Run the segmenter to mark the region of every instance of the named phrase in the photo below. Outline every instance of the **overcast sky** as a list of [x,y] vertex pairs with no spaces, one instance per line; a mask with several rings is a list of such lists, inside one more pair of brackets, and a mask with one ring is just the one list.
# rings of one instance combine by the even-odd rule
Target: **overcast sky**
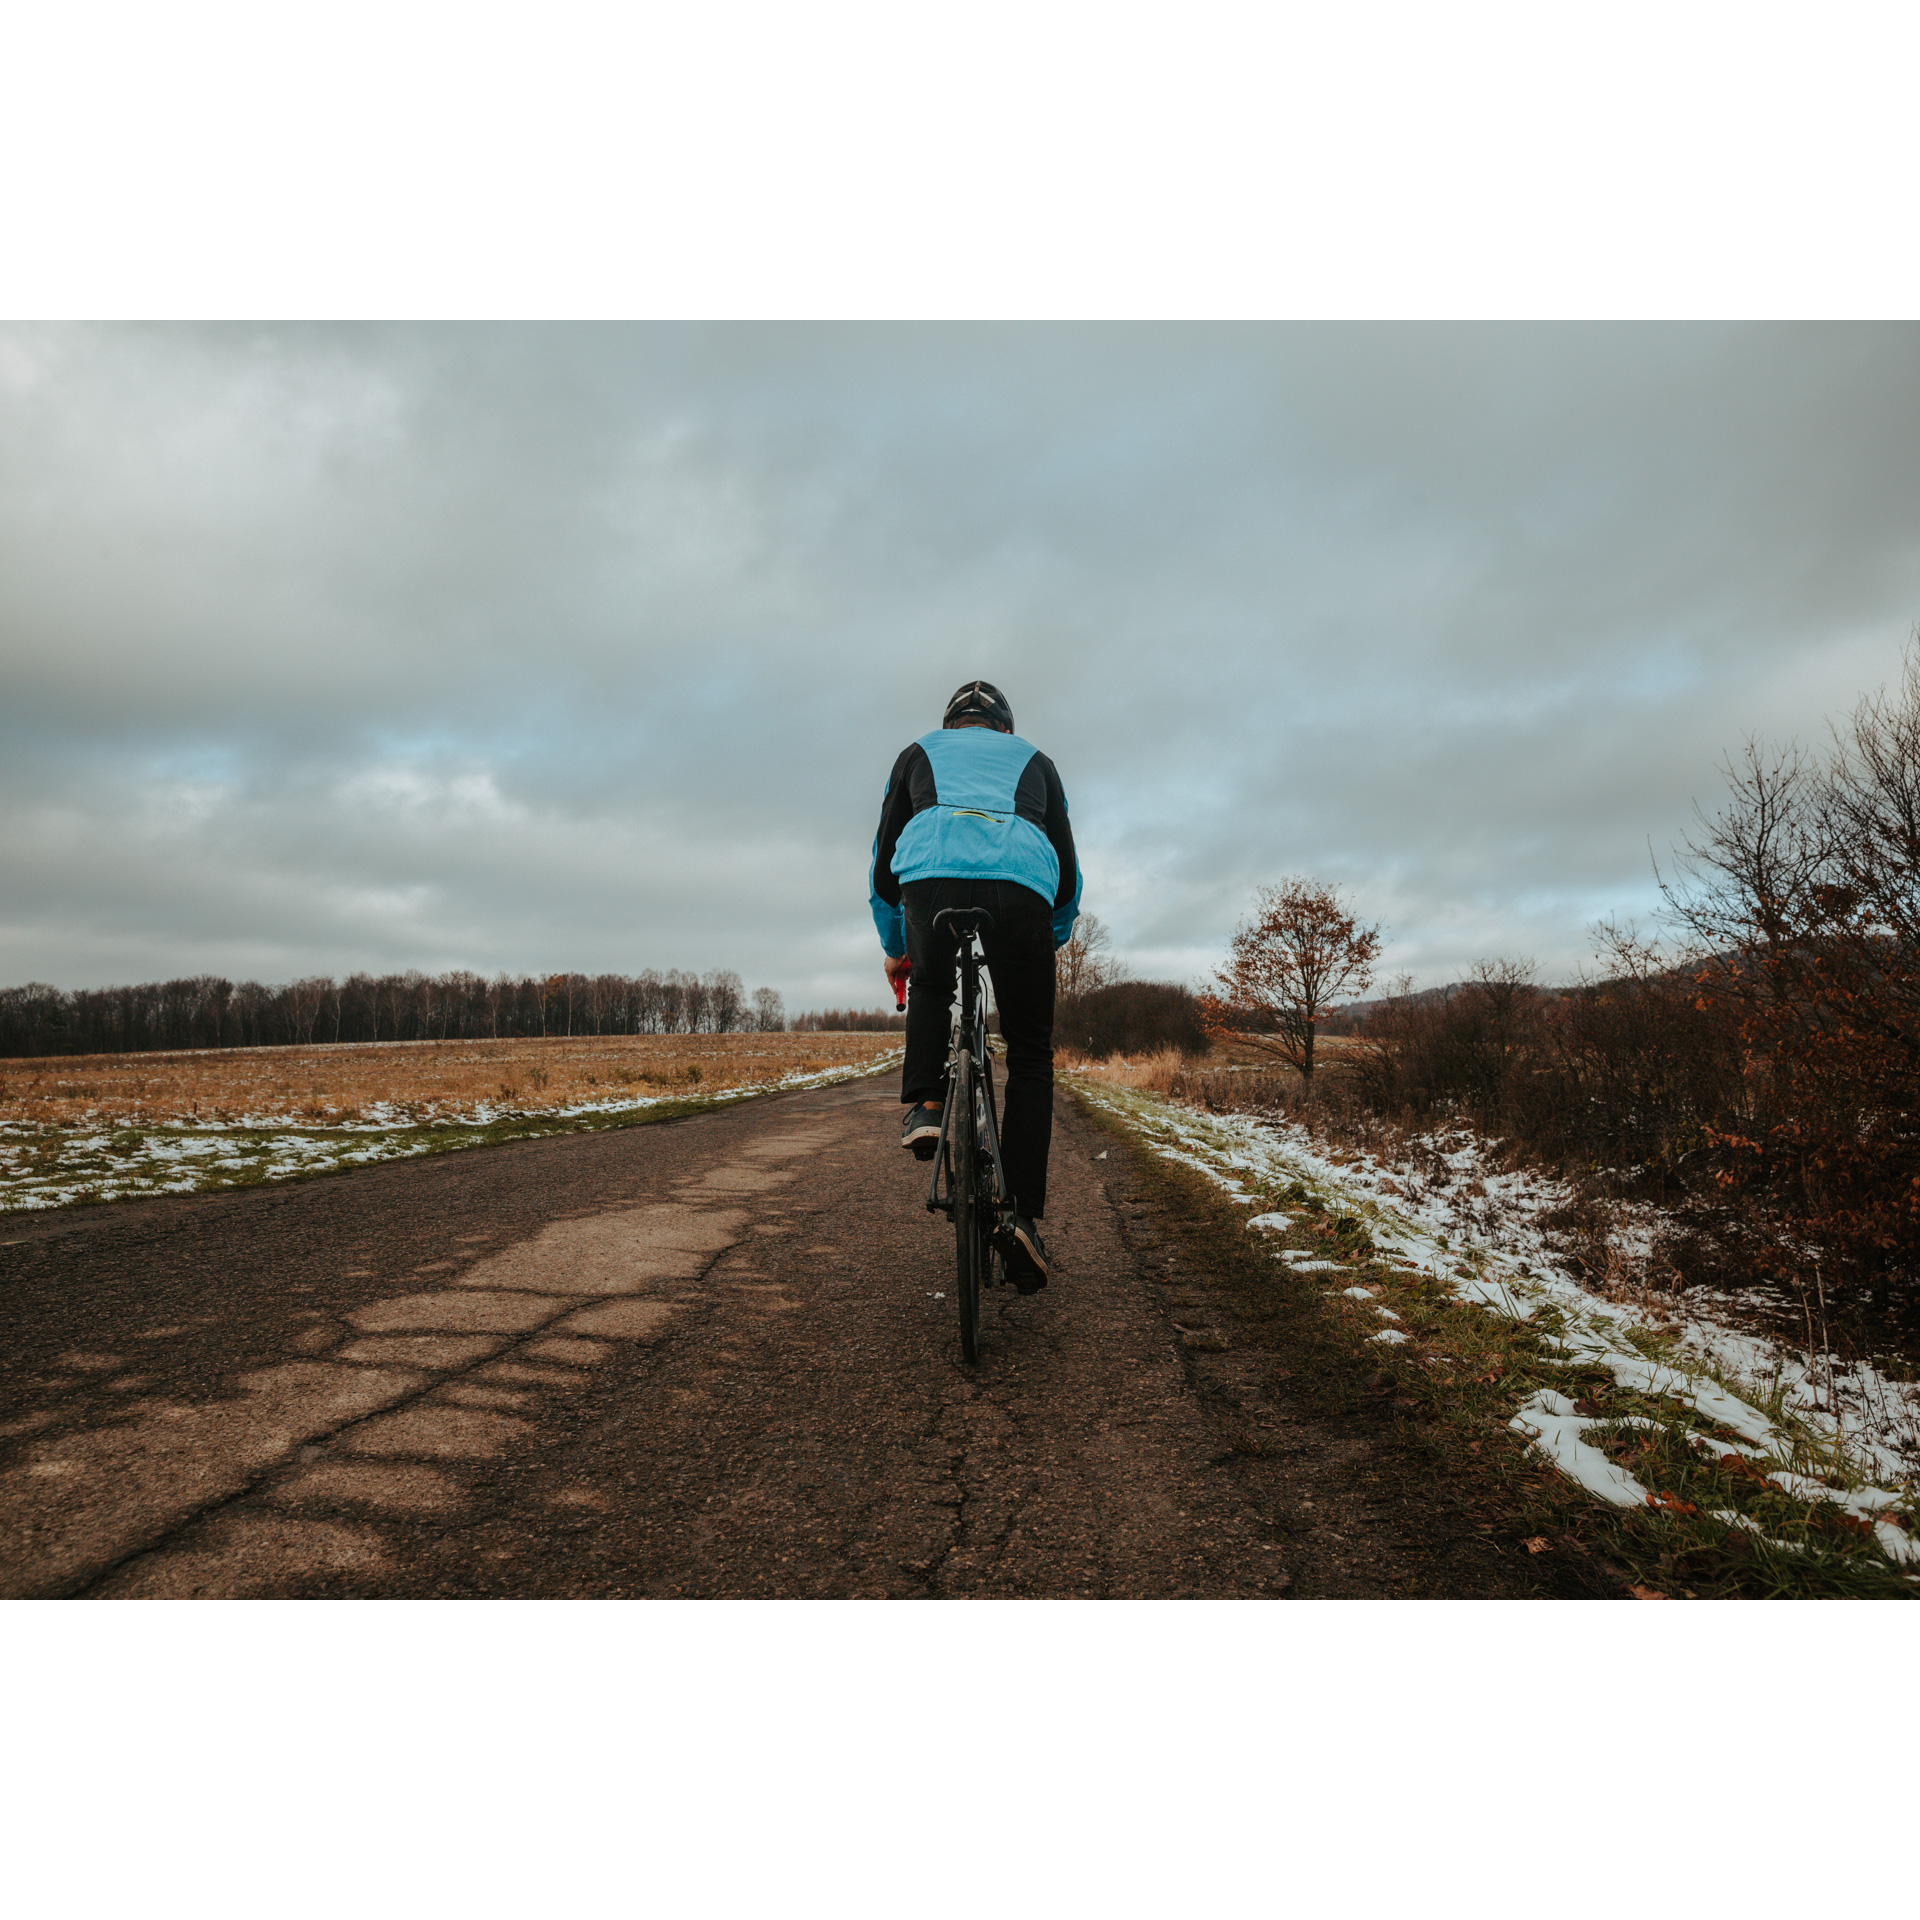
[[1653,906],[1650,864],[1718,793],[1717,762],[1749,733],[1811,735],[1893,674],[1920,615],[1920,331],[1910,326],[875,326],[15,327],[0,330],[0,981],[87,986],[208,970],[269,980],[363,968],[733,968],[796,1008],[883,998],[864,875],[886,769],[964,678],[989,677],[1063,774],[1095,910],[1139,975],[1202,979],[1260,883],[1300,872],[1343,885],[1385,929],[1386,968],[1436,983],[1498,953],[1566,978],[1589,956],[1588,924]]

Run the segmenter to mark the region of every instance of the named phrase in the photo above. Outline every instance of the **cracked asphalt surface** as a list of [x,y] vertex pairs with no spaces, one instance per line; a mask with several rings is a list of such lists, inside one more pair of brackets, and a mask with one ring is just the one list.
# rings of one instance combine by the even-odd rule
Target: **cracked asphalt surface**
[[[0,1289],[11,1334],[0,1367],[0,1592],[13,1596],[1255,1596],[1285,1593],[1307,1544],[1234,1473],[1218,1410],[1195,1369],[1230,1365],[1122,1204],[1124,1150],[1059,1099],[1049,1240],[1061,1272],[1042,1294],[990,1293],[981,1364],[959,1359],[949,1227],[922,1207],[926,1171],[899,1151],[891,1077],[737,1106],[680,1122],[460,1153],[277,1188],[98,1208],[0,1224]],[[1383,1541],[1315,1583],[1318,1591],[1389,1592],[1391,1545]],[[1303,1457],[1288,1481],[1310,1511],[1314,1463]]]

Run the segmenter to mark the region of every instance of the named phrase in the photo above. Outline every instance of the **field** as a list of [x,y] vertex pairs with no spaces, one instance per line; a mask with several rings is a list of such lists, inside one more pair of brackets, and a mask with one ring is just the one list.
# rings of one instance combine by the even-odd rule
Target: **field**
[[153,1193],[203,1191],[561,1130],[636,1124],[763,1092],[854,1078],[898,1057],[897,1035],[832,1033],[778,1034],[737,1033],[396,1043],[40,1058],[0,1062],[0,1210],[45,1208]]

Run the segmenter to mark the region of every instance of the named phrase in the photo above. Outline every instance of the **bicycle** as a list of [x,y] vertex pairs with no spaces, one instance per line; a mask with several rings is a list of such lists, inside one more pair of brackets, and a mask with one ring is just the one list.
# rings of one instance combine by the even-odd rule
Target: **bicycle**
[[978,1360],[980,1291],[1006,1282],[1003,1257],[996,1243],[1008,1201],[992,1084],[992,1064],[981,1001],[979,933],[994,924],[987,910],[951,908],[934,915],[934,933],[948,925],[957,937],[960,994],[952,1025],[946,1096],[927,1201],[929,1212],[947,1212],[956,1229],[956,1258],[962,1355],[970,1365]]

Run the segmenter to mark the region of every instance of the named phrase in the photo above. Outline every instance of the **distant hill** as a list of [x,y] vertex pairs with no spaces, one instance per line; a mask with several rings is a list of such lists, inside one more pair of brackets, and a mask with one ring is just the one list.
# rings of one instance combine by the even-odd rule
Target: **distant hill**
[[[1321,1031],[1338,1036],[1359,1031],[1376,1011],[1393,1004],[1419,1007],[1442,1002],[1480,983],[1470,980],[1459,980],[1442,985],[1418,990],[1406,995],[1378,996],[1345,1004],[1330,1011],[1322,1024]],[[1537,985],[1533,991],[1542,999],[1557,999],[1567,989]]]
[[1359,1031],[1374,1012],[1393,1003],[1421,1006],[1447,999],[1471,983],[1463,980],[1419,990],[1407,995],[1381,996],[1347,1003],[1329,1011],[1321,1025],[1321,1031],[1335,1036]]
[[1407,995],[1380,996],[1348,1003],[1332,1010],[1331,1017],[1363,1022],[1375,1011],[1397,1001],[1412,1005],[1423,1005],[1447,999],[1471,983],[1463,980],[1415,991]]
[[[1396,1003],[1417,1007],[1441,1002],[1480,983],[1472,980],[1459,980],[1443,985],[1417,990],[1405,996],[1379,996],[1347,1003],[1328,1012],[1321,1031],[1337,1034],[1359,1031],[1376,1011]],[[1652,976],[1657,979],[1678,979],[1694,975],[1702,965],[1716,965],[1737,970],[1753,964],[1734,953],[1720,953],[1703,960],[1692,958]],[[1534,985],[1533,991],[1540,1000],[1555,1001],[1571,992],[1615,985],[1615,977],[1610,976],[1565,986]]]

